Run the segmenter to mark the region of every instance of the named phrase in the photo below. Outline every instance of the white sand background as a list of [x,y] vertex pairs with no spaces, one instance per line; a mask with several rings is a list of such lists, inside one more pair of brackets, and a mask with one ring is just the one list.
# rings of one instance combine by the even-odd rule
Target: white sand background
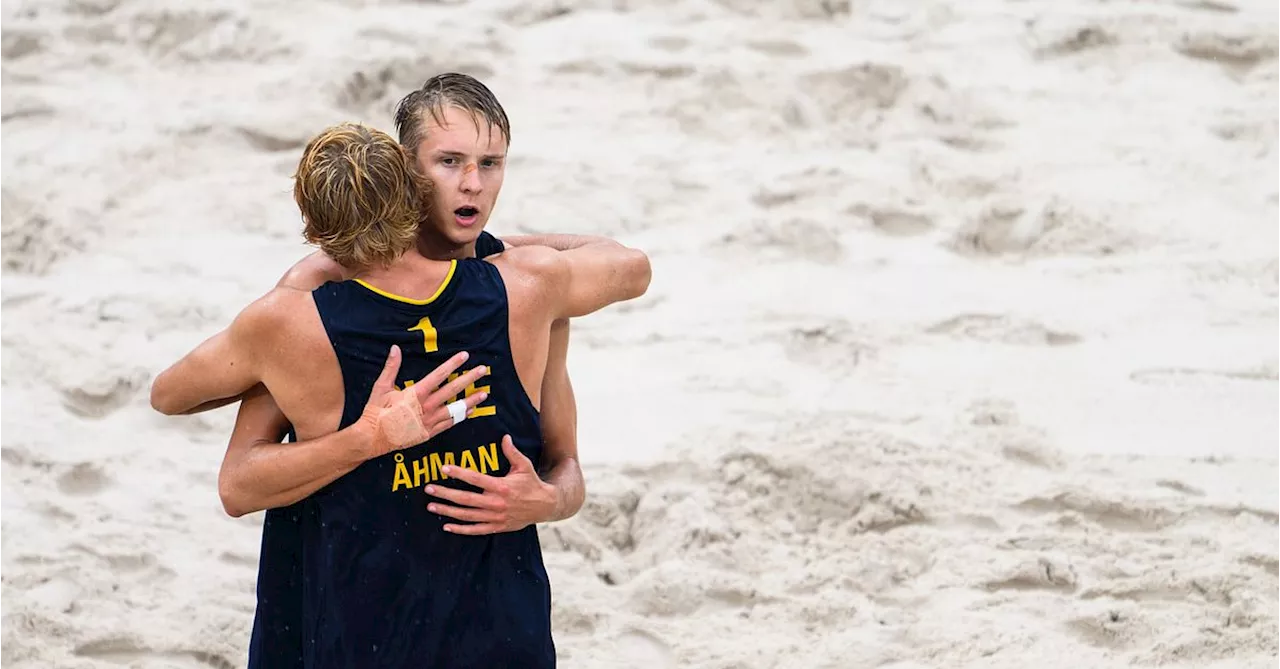
[[576,322],[571,355],[590,499],[576,519],[542,528],[563,667],[1202,667],[1277,666],[1277,12],[1267,0],[1100,2],[765,0],[168,3],[157,0],[5,0],[3,20],[3,666],[10,668],[243,667],[251,620],[261,514],[233,521],[219,509],[215,476],[235,410],[171,419],[153,414],[146,399],[150,377],[221,326],[304,253],[288,178],[306,139],[325,125],[354,118],[391,130],[393,103],[431,74],[459,68],[489,82],[513,118],[511,161],[491,231],[606,233],[651,252],[655,277],[647,297]]

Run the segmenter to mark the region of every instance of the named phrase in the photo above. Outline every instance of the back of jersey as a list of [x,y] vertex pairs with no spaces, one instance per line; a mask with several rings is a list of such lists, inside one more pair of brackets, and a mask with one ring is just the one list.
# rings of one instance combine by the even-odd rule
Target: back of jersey
[[404,351],[396,384],[404,388],[464,349],[471,355],[466,366],[488,365],[492,372],[463,394],[486,391],[490,394],[469,419],[424,443],[371,460],[305,500],[303,515],[303,647],[306,667],[552,667],[555,660],[550,631],[550,591],[535,527],[509,533],[474,537],[446,533],[443,524],[459,522],[428,512],[427,483],[478,492],[471,486],[441,474],[446,463],[494,476],[505,476],[510,466],[501,449],[502,437],[510,434],[516,447],[536,464],[542,451],[540,419],[516,373],[509,343],[507,294],[498,268],[481,259],[454,260],[442,287],[429,299],[415,300],[393,295],[359,281],[327,283],[312,293],[341,368],[346,395],[341,428],[358,420],[393,343]]

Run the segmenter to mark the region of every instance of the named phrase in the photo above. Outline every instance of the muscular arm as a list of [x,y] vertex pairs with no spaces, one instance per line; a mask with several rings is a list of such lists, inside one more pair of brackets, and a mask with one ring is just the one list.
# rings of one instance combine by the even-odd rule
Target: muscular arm
[[[541,391],[541,406],[543,445],[542,460],[539,464],[539,475],[555,489],[556,500],[553,513],[537,522],[552,522],[569,518],[578,512],[585,499],[585,483],[578,457],[577,440],[577,416],[576,401],[567,368],[567,355],[571,322],[566,318],[554,321],[550,332],[548,356]],[[617,245],[615,241],[605,237],[586,235],[551,234],[547,235],[523,235],[502,237],[506,247],[543,246],[562,252],[594,244]]]
[[[357,425],[316,439],[286,444],[282,442],[288,427],[288,420],[264,387],[258,386],[243,396],[219,475],[219,491],[226,513],[236,517],[257,511],[291,505],[307,497],[361,464],[370,437]],[[278,281],[277,286],[311,291],[328,281],[339,281],[345,279],[345,270],[321,252],[316,252],[291,267]]]
[[[555,319],[578,317],[592,313],[612,304],[633,299],[642,295],[647,291],[651,278],[651,267],[647,255],[641,251],[615,243],[607,244],[590,244],[560,252],[538,253],[540,257],[535,260],[536,270],[546,281],[545,285],[551,291],[547,294],[553,304],[552,312]],[[533,246],[522,251],[541,251]]]
[[246,393],[239,409],[230,442],[219,473],[218,489],[225,511],[234,518],[260,510],[285,506],[298,502],[354,469],[366,459],[371,436],[362,421],[330,435],[298,443],[280,444],[288,428],[288,421],[264,387],[260,385]]
[[502,241],[507,247],[533,246],[544,246],[560,251],[566,251],[590,245],[612,245],[619,246],[618,242],[606,237],[591,235],[557,234],[542,234],[538,235],[520,235],[503,237]]
[[[223,357],[236,350],[239,343],[234,338],[245,334],[244,327],[243,313],[231,327],[215,334],[178,362],[157,376],[151,387],[151,404],[156,411],[169,415],[187,415],[218,408],[239,400],[247,386],[235,392],[226,389],[243,385],[244,378],[234,378],[234,372],[244,373],[248,367]],[[316,252],[295,264],[278,281],[275,288],[290,288],[309,292],[329,280],[343,280],[346,270],[321,252]],[[225,363],[229,363],[220,370],[220,376],[210,378],[203,375]]]
[[548,357],[542,388],[542,432],[544,441],[542,461],[539,468],[541,477],[555,489],[556,499],[554,510],[549,517],[543,518],[538,522],[551,522],[569,518],[578,512],[585,499],[585,485],[578,459],[576,403],[567,369],[567,354],[569,339],[569,320],[561,320],[554,323],[551,330]]
[[254,302],[243,310],[226,330],[208,339],[156,377],[151,387],[151,402],[154,409],[168,415],[188,413],[203,406],[231,401],[260,381],[258,365],[253,346],[255,339],[271,328],[273,310],[279,296],[273,292]]

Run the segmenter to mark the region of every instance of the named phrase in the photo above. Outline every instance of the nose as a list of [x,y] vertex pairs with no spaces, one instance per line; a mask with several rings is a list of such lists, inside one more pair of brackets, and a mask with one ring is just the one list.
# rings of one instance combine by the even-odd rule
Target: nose
[[478,166],[474,163],[468,163],[463,169],[463,173],[460,188],[464,193],[475,194],[480,192],[482,185],[478,171]]

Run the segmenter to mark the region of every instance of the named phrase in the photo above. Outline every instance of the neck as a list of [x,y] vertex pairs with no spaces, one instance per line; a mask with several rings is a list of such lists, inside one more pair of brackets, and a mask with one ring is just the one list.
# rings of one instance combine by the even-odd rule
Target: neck
[[379,266],[367,268],[355,273],[349,278],[361,280],[387,291],[413,299],[422,299],[434,293],[447,275],[451,266],[450,262],[431,259],[425,257],[415,250],[409,250],[389,266],[383,267]]
[[475,242],[458,245],[437,235],[420,234],[417,240],[417,253],[426,259],[440,261],[475,257]]

